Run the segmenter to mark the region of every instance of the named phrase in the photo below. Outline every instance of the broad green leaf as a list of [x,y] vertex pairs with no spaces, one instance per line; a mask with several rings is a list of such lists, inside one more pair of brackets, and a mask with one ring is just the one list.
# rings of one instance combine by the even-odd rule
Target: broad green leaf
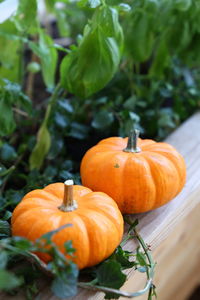
[[46,6],[46,7],[49,12],[53,12],[54,10],[55,5],[56,1],[57,0],[46,0],[44,1]]
[[40,169],[41,166],[50,148],[51,142],[51,138],[49,132],[47,128],[46,123],[43,123],[38,133],[37,140],[37,142],[31,154],[29,162],[30,162],[30,168],[31,170],[36,169]]
[[151,67],[149,71],[150,75],[158,78],[162,78],[163,76],[164,69],[168,66],[169,66],[170,58],[169,51],[166,43],[166,39],[163,38],[160,43],[156,51],[154,59]]
[[91,8],[95,8],[99,6],[101,4],[101,0],[81,0],[78,2],[78,6],[81,7],[87,7],[87,6]]
[[151,55],[155,39],[154,34],[153,26],[150,15],[146,12],[141,10],[137,12],[133,12],[128,19],[127,17],[126,26],[126,30],[125,41],[126,49],[127,53],[131,56],[134,62],[143,62],[147,60],[150,56]]
[[61,78],[62,86],[72,93],[81,97],[87,97],[101,89],[109,82],[117,70],[120,60],[123,36],[121,27],[118,21],[118,14],[116,10],[106,6],[98,8],[91,21],[85,28],[83,37],[79,45],[75,48],[63,59],[61,67]]
[[60,36],[63,37],[68,37],[70,33],[70,26],[69,26],[67,17],[66,12],[61,9],[56,9],[55,11],[57,19],[57,23]]
[[48,88],[53,88],[55,84],[55,75],[57,63],[58,55],[57,56],[57,51],[54,46],[54,44],[52,38],[48,35],[43,32],[45,31],[40,30],[39,37],[39,43],[29,42],[29,46],[36,55],[40,58],[43,77],[45,83]]
[[[16,82],[21,82],[22,74],[22,44],[20,40],[10,38],[10,34],[12,36],[17,34],[17,32],[16,28],[13,23],[9,20],[7,20],[7,21],[1,24],[0,25],[0,79],[5,78],[6,78],[11,81]],[[2,84],[2,82],[0,82],[0,87]]]
[[175,0],[174,3],[174,7],[181,11],[187,11],[190,7],[192,4],[192,0]]
[[30,29],[33,28],[37,27],[37,20],[36,22],[37,14],[37,0],[28,0],[30,1],[24,0],[20,0],[19,3],[16,15],[13,19],[19,31],[25,32],[29,32]]
[[10,290],[18,286],[22,283],[22,281],[21,279],[17,277],[13,274],[12,273],[5,270],[0,270],[0,290]]

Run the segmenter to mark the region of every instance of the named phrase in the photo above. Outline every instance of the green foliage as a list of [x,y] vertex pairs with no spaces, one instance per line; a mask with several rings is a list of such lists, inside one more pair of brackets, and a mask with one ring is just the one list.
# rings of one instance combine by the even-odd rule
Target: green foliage
[[123,37],[122,34],[122,30],[118,21],[118,14],[116,10],[107,6],[103,6],[97,9],[91,21],[85,27],[83,36],[78,46],[73,48],[69,54],[65,58],[62,63],[61,70],[61,76],[62,86],[66,88],[69,92],[82,97],[87,97],[101,89],[110,81],[117,69],[120,61],[122,42]]
[[54,44],[52,38],[48,35],[41,29],[39,31],[39,41],[38,43],[30,42],[29,45],[33,52],[40,58],[41,62],[41,67],[43,76],[46,86],[50,89],[54,87],[55,75],[57,64],[57,59],[58,59],[57,55],[57,51],[53,46]]
[[25,0],[20,0],[16,14],[15,18],[14,16],[14,21],[18,30],[23,33],[26,32],[28,32],[36,27],[37,27],[37,20],[36,22],[37,16],[37,1],[35,0],[29,0],[28,2]]
[[17,34],[17,30],[14,24],[9,20],[8,20],[1,24],[0,25],[0,87],[2,84],[1,78],[6,78],[14,82],[21,82],[22,76],[22,43],[18,40],[16,40],[9,38],[9,35],[13,35]]
[[14,118],[14,116],[13,107],[23,109],[28,113],[30,114],[32,113],[32,109],[30,100],[22,91],[22,87],[16,83],[12,83],[7,80],[3,80],[5,81],[0,81],[4,84],[0,86],[0,109],[1,113],[0,124],[0,136],[4,136],[9,135],[13,132],[16,127],[16,122]]

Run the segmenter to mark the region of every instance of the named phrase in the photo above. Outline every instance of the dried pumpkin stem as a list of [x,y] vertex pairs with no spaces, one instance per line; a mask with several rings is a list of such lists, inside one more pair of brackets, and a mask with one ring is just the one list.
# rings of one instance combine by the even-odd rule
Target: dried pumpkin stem
[[128,140],[127,147],[123,150],[124,152],[137,153],[141,152],[141,150],[137,145],[138,138],[139,136],[139,132],[140,134],[139,130],[135,129],[136,130],[131,130]]
[[66,180],[64,183],[64,196],[62,205],[59,208],[61,211],[68,212],[72,211],[78,208],[77,203],[74,199],[73,196],[73,184],[74,184],[73,180]]

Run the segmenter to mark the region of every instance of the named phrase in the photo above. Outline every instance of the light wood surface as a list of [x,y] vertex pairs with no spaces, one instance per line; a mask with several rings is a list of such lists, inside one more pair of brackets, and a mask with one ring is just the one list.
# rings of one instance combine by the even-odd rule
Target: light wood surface
[[[174,199],[169,203],[162,207],[150,212],[144,214],[132,215],[131,219],[139,218],[139,230],[146,243],[150,244],[158,264],[156,270],[155,281],[157,285],[159,300],[182,300],[186,299],[176,295],[177,288],[182,289],[184,296],[197,284],[198,280],[193,276],[195,272],[199,271],[197,257],[199,258],[200,249],[199,245],[200,239],[199,235],[200,215],[200,120],[200,113],[196,113],[169,136],[166,141],[172,145],[182,154],[185,159],[187,167],[187,182],[182,192]],[[139,289],[145,281],[144,275],[138,275],[138,273],[128,270],[128,280],[122,288],[122,290],[135,291]],[[104,299],[104,294],[91,292],[80,288],[77,297],[69,298],[72,300],[100,300]],[[56,300],[57,298],[53,296],[48,286],[44,285],[37,299],[44,300]],[[135,250],[136,244],[132,241],[128,241],[124,248],[131,251]],[[188,275],[192,278],[187,285],[182,286],[186,276],[189,279]],[[143,296],[138,298],[143,300],[147,298]],[[126,298],[120,298],[121,300]]]
[[[171,234],[172,230],[179,241],[180,235],[176,229],[176,225],[180,223],[195,208],[199,219],[199,222],[196,226],[200,225],[200,216],[198,203],[200,203],[200,125],[200,113],[196,113],[169,136],[165,141],[172,145],[182,154],[185,159],[187,167],[187,182],[182,192],[174,199],[169,203],[162,207],[150,212],[144,214],[132,215],[132,219],[139,218],[139,230],[144,240],[151,245],[151,249],[153,250],[157,248],[159,253],[158,258],[158,263],[162,257],[162,247],[169,247],[169,251],[164,255],[162,271],[157,273],[162,277],[156,280],[159,291],[164,286],[168,287],[173,283],[170,283],[170,273],[172,269],[168,268],[165,275],[164,271],[176,258],[173,257],[173,247],[178,241],[174,238],[170,239],[170,243],[162,245],[161,250],[158,246]],[[138,279],[138,275],[136,275],[134,271],[127,271],[128,276],[128,280],[122,289],[123,290],[135,291],[139,288],[141,288],[142,279]],[[103,293],[96,293],[81,289],[80,288],[78,295],[69,299],[78,300],[100,300],[104,299]],[[57,298],[53,296],[47,287],[40,293],[40,299],[45,300],[56,300]],[[131,251],[135,250],[136,244],[132,241],[128,241],[124,248]],[[186,253],[193,255],[193,246],[185,245]],[[170,298],[166,296],[166,298],[158,298],[161,300],[184,300],[180,298]],[[193,236],[191,232],[191,240],[193,240]],[[181,286],[181,281],[177,281]],[[183,263],[181,259],[179,263]]]

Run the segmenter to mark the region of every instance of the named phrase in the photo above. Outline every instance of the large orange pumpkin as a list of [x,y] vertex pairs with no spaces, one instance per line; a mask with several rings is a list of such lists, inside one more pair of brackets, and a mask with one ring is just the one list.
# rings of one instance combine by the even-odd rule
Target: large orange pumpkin
[[[63,244],[68,240],[71,240],[74,248],[76,249],[75,256],[75,261],[80,269],[92,266],[97,264],[108,257],[115,249],[119,244],[121,240],[123,232],[123,219],[121,213],[113,199],[101,192],[93,192],[89,189],[85,187],[77,185],[73,186],[73,180],[68,180],[65,184],[61,183],[57,183],[51,184],[40,190],[33,190],[26,195],[14,210],[12,218],[12,232],[14,236],[18,236],[25,237],[32,241],[34,241],[46,233],[56,229],[65,224],[72,224],[72,227],[64,228],[53,236],[53,240],[63,253],[64,250]],[[38,256],[45,261],[50,260],[45,254],[39,252]]]
[[186,166],[183,158],[171,145],[162,142],[158,142],[148,139],[138,139],[139,132],[136,130],[131,132],[129,139],[127,138],[113,137],[102,140],[98,144],[87,151],[82,160],[81,167],[81,175],[83,185],[88,187],[95,191],[101,191],[106,193],[116,201],[122,213],[139,213],[148,211],[154,209],[163,205],[175,197],[182,189],[185,183],[186,175]]

